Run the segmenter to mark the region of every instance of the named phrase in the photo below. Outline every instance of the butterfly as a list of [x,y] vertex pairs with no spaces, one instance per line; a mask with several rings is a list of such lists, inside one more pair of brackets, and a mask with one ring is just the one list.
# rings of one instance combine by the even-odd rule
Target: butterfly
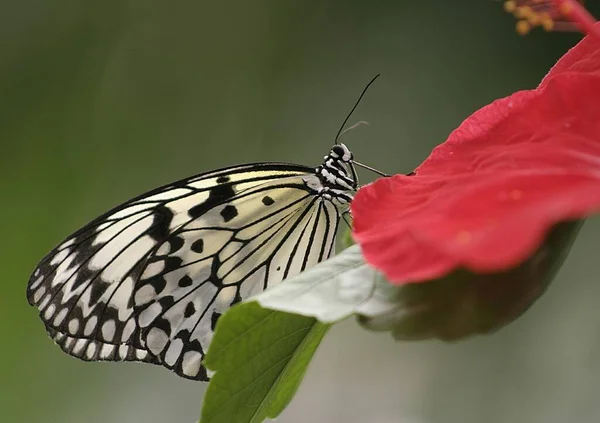
[[343,144],[335,144],[317,168],[283,163],[261,163],[235,166],[201,174],[163,186],[126,202],[97,218],[67,238],[40,262],[31,276],[27,289],[28,302],[37,308],[49,336],[68,354],[87,361],[138,361],[160,364],[189,379],[207,380],[208,376],[201,362],[210,342],[218,319],[229,307],[326,259],[333,253],[335,237],[340,219],[347,212],[358,183],[351,151]]
[[388,176],[355,160],[350,150],[338,141],[344,126],[376,76],[366,87],[338,131],[335,144],[317,168],[285,163],[259,163],[235,166],[207,172],[168,184],[134,198],[108,211],[68,237],[41,260],[30,277],[27,289],[28,302],[37,308],[47,333],[65,353],[86,361],[133,361],[163,365],[184,378],[205,381],[210,377],[202,363],[220,316],[230,307],[330,257],[334,252],[336,234],[340,220],[348,214],[350,203],[359,185],[355,165]]

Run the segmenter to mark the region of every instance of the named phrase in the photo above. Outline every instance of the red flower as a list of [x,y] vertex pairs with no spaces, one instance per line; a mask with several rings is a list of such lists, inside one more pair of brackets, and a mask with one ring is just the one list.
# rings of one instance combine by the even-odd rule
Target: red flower
[[600,209],[600,40],[588,36],[561,59],[535,90],[522,91],[496,101],[476,112],[461,124],[415,171],[413,176],[398,175],[378,180],[360,189],[352,204],[354,223],[353,236],[360,245],[367,261],[396,283],[417,282],[437,278],[459,268],[465,268],[478,273],[497,272],[515,267],[532,255],[541,244],[552,227],[559,222],[583,218]]

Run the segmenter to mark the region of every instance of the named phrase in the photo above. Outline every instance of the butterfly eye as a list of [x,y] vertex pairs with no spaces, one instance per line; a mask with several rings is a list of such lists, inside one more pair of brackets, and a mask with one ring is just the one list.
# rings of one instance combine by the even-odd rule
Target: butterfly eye
[[335,145],[334,147],[333,145],[331,152],[338,156],[338,158],[339,158],[343,157],[346,152],[344,148],[340,145]]

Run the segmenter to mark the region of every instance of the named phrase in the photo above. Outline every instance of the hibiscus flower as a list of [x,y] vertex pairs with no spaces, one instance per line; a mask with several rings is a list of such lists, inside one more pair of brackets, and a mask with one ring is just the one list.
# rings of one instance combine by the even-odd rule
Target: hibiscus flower
[[[600,37],[589,35],[559,60],[536,89],[521,91],[492,103],[471,115],[411,174],[380,179],[360,189],[351,205],[354,222],[353,235],[368,262],[382,272],[394,284],[428,281],[461,269],[480,274],[490,274],[513,269],[532,257],[542,246],[558,223],[579,220],[600,211],[600,52]],[[592,30],[600,32],[599,23]]]

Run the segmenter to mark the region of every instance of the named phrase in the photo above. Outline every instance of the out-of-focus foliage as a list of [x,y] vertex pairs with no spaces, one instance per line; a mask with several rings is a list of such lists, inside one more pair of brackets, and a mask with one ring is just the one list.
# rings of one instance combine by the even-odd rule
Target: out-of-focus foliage
[[[514,33],[514,18],[502,12],[499,2],[380,1],[276,0],[215,2],[203,1],[165,2],[150,1],[28,0],[0,3],[0,172],[2,256],[0,421],[59,423],[140,422],[196,422],[205,385],[186,381],[157,366],[80,362],[65,355],[46,338],[42,325],[23,295],[29,274],[38,260],[66,235],[114,205],[155,186],[202,171],[236,163],[270,160],[317,164],[330,147],[339,125],[369,78],[383,73],[350,121],[365,120],[371,125],[351,131],[344,138],[359,160],[389,173],[410,171],[470,113],[495,98],[535,85],[555,61],[578,40],[580,35],[536,32],[523,39]],[[295,399],[279,418],[281,422],[381,423],[403,421],[413,423],[597,422],[599,418],[600,348],[596,252],[600,226],[594,218],[584,226],[562,271],[544,297],[521,319],[495,335],[449,346],[436,342],[395,344],[388,335],[369,333],[350,322],[334,327],[323,341]]]

